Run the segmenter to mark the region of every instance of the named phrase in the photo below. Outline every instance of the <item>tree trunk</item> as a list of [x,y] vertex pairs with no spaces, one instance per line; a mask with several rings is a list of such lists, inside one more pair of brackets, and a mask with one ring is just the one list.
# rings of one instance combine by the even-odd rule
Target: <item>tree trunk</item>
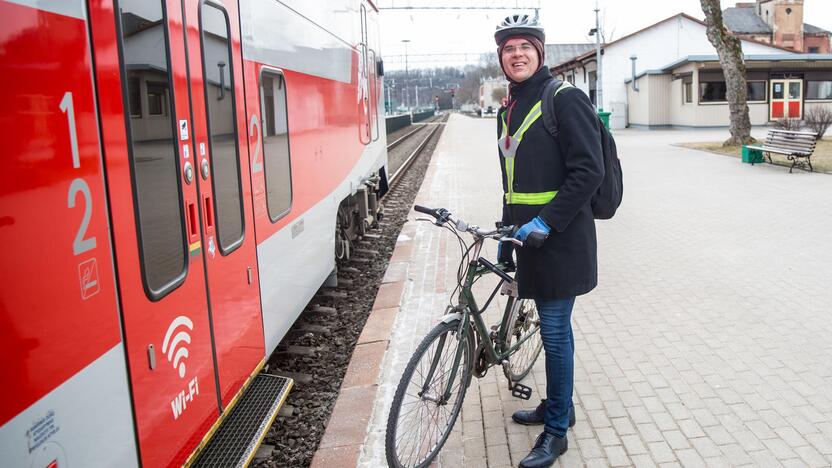
[[740,39],[730,34],[724,27],[721,8],[720,0],[700,0],[705,17],[707,28],[707,37],[717,51],[722,69],[725,77],[730,114],[730,131],[731,137],[723,143],[723,146],[747,144],[755,141],[750,135],[751,127],[747,102],[747,96],[746,71]]

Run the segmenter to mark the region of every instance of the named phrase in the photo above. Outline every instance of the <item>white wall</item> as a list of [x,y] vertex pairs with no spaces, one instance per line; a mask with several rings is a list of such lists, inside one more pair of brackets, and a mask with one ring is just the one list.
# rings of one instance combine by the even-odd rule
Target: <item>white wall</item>
[[628,111],[628,122],[632,125],[650,125],[650,119],[649,110],[650,84],[649,75],[644,75],[636,80],[636,84],[638,91],[633,90],[632,83],[627,85],[626,89],[629,104]]
[[[683,17],[678,17],[606,47],[603,57],[603,107],[614,112],[611,118],[611,127],[622,128],[626,125],[626,111],[627,93],[625,80],[631,77],[631,55],[637,55],[636,74],[649,70],[660,69],[678,60],[691,55],[716,55],[716,51],[707,39],[705,26]],[[787,53],[783,50],[764,45],[743,41],[743,50],[744,54]]]
[[684,94],[683,79],[672,80],[670,84],[670,121],[671,125],[686,126],[693,126],[695,122],[698,94],[698,88],[697,75],[694,71],[694,64],[687,64],[673,71],[673,73],[684,73],[693,72],[692,81],[692,102],[688,103],[684,102]]

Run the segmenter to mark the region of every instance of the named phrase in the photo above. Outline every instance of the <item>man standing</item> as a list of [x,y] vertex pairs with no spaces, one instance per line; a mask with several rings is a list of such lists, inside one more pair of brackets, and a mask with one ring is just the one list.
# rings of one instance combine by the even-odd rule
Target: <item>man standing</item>
[[[604,168],[599,121],[587,96],[567,83],[556,91],[554,110],[558,118],[557,138],[544,127],[541,115],[541,102],[543,89],[553,78],[544,64],[544,31],[537,21],[526,15],[508,16],[497,28],[495,35],[501,67],[510,83],[508,101],[498,114],[498,142],[504,192],[503,207],[503,223],[521,226],[515,237],[524,242],[524,247],[517,249],[517,272],[515,277],[520,298],[534,299],[541,319],[541,333],[546,359],[547,396],[536,409],[516,412],[512,420],[525,425],[543,424],[544,428],[529,455],[519,465],[526,468],[549,467],[567,448],[566,430],[576,422],[572,403],[574,342],[571,324],[571,314],[576,296],[590,292],[597,285],[597,251],[595,226],[590,201],[603,179]],[[501,264],[513,265],[511,243],[501,243],[498,254]]]

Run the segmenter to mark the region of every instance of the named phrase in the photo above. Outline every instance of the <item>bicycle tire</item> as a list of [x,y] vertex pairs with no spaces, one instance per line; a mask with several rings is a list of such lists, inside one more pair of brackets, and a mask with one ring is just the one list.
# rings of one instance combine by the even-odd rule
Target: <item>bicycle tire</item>
[[542,347],[542,340],[540,334],[540,319],[534,300],[513,298],[508,305],[510,309],[510,315],[507,322],[506,349],[523,339],[530,333],[538,335],[528,339],[502,363],[505,376],[512,382],[518,382],[527,376],[540,354]]
[[[458,341],[456,336],[459,325],[459,319],[447,323],[443,322],[434,327],[423,339],[408,362],[396,389],[388,418],[385,437],[385,449],[388,465],[395,468],[426,467],[434,460],[449,436],[461,409],[466,392],[472,378],[474,349],[472,331],[469,325],[465,327],[463,341]],[[434,377],[446,375],[452,366],[456,348],[452,344],[457,343],[465,346],[456,376],[460,384],[456,385],[448,402],[440,405],[417,394],[424,382],[420,381],[412,388],[413,394],[407,391],[415,378],[424,378],[433,359],[439,338],[444,335],[448,336],[443,345],[443,353],[439,363],[443,370],[446,364],[448,371],[439,372],[439,366],[434,373]],[[423,440],[410,441],[406,444],[402,436],[415,433],[417,439],[422,432],[420,428],[423,419],[428,419],[435,412],[436,417],[427,421],[429,427],[434,420],[440,433],[429,435],[427,429],[424,434],[429,437],[426,446]],[[415,404],[417,408],[410,408],[402,419],[402,407]],[[409,449],[407,460],[402,460],[399,448],[403,452]],[[438,384],[429,388],[444,388],[444,380],[440,379]],[[416,421],[410,422],[407,416],[412,414],[416,410]],[[451,410],[439,411],[443,407],[452,402]],[[444,429],[440,427],[440,415],[445,420]],[[423,447],[427,447],[427,452],[421,457]],[[411,461],[414,449],[416,455],[415,460]],[[434,443],[431,435],[437,435]],[[428,356],[426,362],[421,359]],[[406,403],[406,396],[411,400]]]

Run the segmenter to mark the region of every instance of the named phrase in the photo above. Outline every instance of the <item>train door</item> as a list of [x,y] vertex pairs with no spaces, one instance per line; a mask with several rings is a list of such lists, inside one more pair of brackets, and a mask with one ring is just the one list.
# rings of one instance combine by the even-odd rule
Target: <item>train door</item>
[[223,408],[228,405],[252,373],[264,359],[265,353],[258,285],[250,174],[248,164],[239,21],[236,0],[215,1],[185,0],[190,87],[193,113],[194,160],[196,164],[202,221],[203,256],[205,264],[219,387]]
[[93,31],[101,124],[122,309],[123,324],[141,461],[144,466],[181,465],[219,416],[217,389],[202,251],[206,247],[200,237],[199,209],[201,201],[196,182],[197,163],[189,107],[187,72],[181,3],[175,0],[116,0],[114,8],[93,1]]

